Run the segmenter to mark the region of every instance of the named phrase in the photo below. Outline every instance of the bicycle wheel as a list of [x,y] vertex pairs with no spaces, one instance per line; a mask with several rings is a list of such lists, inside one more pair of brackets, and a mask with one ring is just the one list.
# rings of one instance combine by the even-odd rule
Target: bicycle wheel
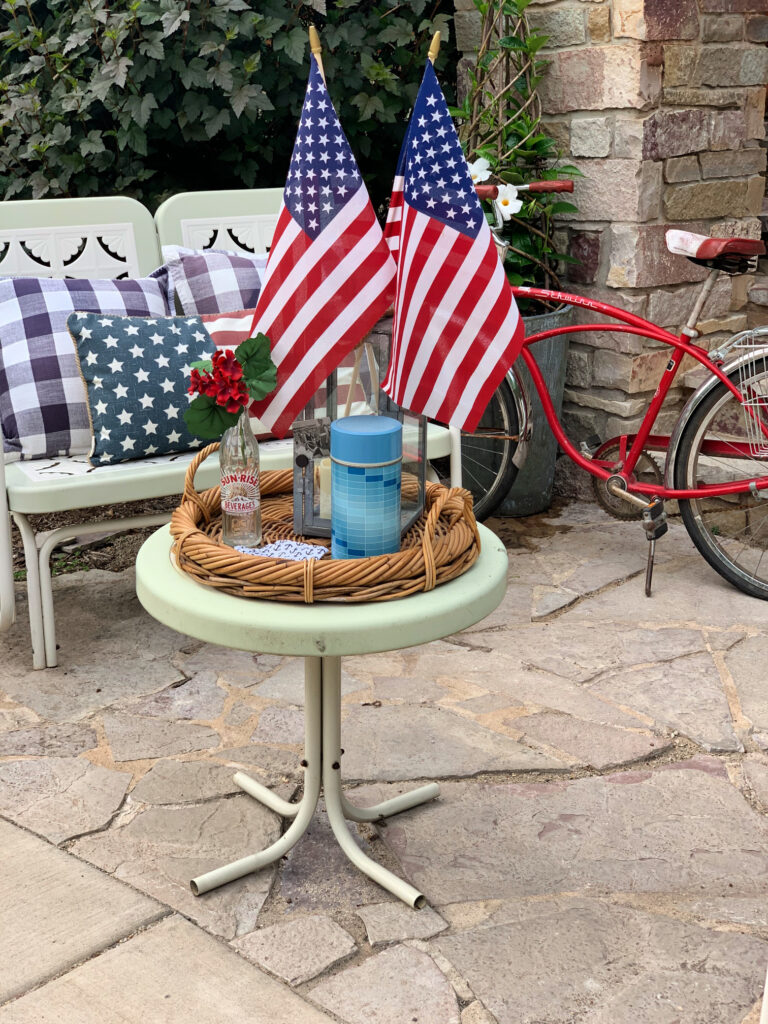
[[[462,486],[471,492],[474,500],[474,512],[478,521],[486,519],[500,504],[517,476],[517,468],[512,461],[517,446],[518,416],[513,393],[509,381],[505,378],[494,394],[476,430],[472,433],[462,432],[461,447]],[[432,461],[432,466],[441,482],[449,483],[450,467],[448,457]]]
[[[768,492],[762,491],[766,498],[757,497],[750,492],[719,497],[680,500],[679,505],[683,521],[693,542],[710,565],[729,582],[751,596],[768,599]],[[768,453],[749,455],[734,451],[734,456],[706,453],[702,450],[707,441],[719,441],[721,449],[734,441],[748,443],[745,407],[721,382],[703,396],[683,431],[674,464],[675,488],[689,488],[764,477],[768,472]],[[752,411],[765,422],[768,418],[768,367],[762,358],[741,368],[740,387],[749,389]],[[735,373],[731,378],[737,386],[739,382]]]

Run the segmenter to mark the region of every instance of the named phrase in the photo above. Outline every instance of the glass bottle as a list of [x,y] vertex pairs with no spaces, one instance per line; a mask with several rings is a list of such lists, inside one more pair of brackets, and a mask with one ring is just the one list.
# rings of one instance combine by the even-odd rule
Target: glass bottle
[[259,475],[259,448],[251,428],[247,405],[242,411],[236,424],[226,430],[222,437],[219,453],[221,484],[222,542],[230,546],[257,547],[262,541]]

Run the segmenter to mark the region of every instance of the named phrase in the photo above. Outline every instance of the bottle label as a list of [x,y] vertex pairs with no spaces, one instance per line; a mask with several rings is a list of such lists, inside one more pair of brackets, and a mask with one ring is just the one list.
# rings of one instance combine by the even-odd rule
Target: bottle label
[[221,506],[222,512],[238,515],[250,514],[257,509],[259,501],[259,477],[249,473],[228,473],[221,476]]

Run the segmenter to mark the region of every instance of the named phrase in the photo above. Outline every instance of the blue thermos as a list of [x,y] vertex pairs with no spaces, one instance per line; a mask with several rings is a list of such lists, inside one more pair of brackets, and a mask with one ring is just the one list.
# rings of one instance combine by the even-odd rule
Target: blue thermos
[[332,557],[341,559],[367,557],[400,551],[400,509],[402,446],[402,426],[397,420],[382,416],[362,415],[342,418],[331,423],[330,432],[331,476],[331,525]]

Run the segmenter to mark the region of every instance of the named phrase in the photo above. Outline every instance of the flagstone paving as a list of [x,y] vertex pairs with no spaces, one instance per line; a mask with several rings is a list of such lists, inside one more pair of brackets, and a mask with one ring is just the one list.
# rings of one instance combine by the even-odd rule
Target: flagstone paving
[[509,589],[499,609],[459,636],[413,649],[345,659],[343,673],[343,769],[352,803],[366,804],[404,791],[416,780],[439,778],[441,798],[375,826],[352,827],[359,846],[425,891],[431,908],[413,912],[352,867],[334,842],[322,801],[305,837],[278,864],[196,899],[188,887],[192,876],[263,847],[280,835],[280,820],[233,785],[233,771],[243,769],[288,799],[300,795],[304,700],[300,660],[235,652],[180,636],[146,616],[135,598],[133,571],[78,573],[55,580],[60,667],[32,672],[23,597],[15,628],[0,640],[0,1024],[230,1021],[380,1024],[757,1024],[768,957],[768,603],[748,598],[721,581],[695,551],[677,522],[659,543],[652,599],[643,594],[646,543],[640,525],[612,522],[592,506],[575,503],[543,516],[491,523],[509,548]]

